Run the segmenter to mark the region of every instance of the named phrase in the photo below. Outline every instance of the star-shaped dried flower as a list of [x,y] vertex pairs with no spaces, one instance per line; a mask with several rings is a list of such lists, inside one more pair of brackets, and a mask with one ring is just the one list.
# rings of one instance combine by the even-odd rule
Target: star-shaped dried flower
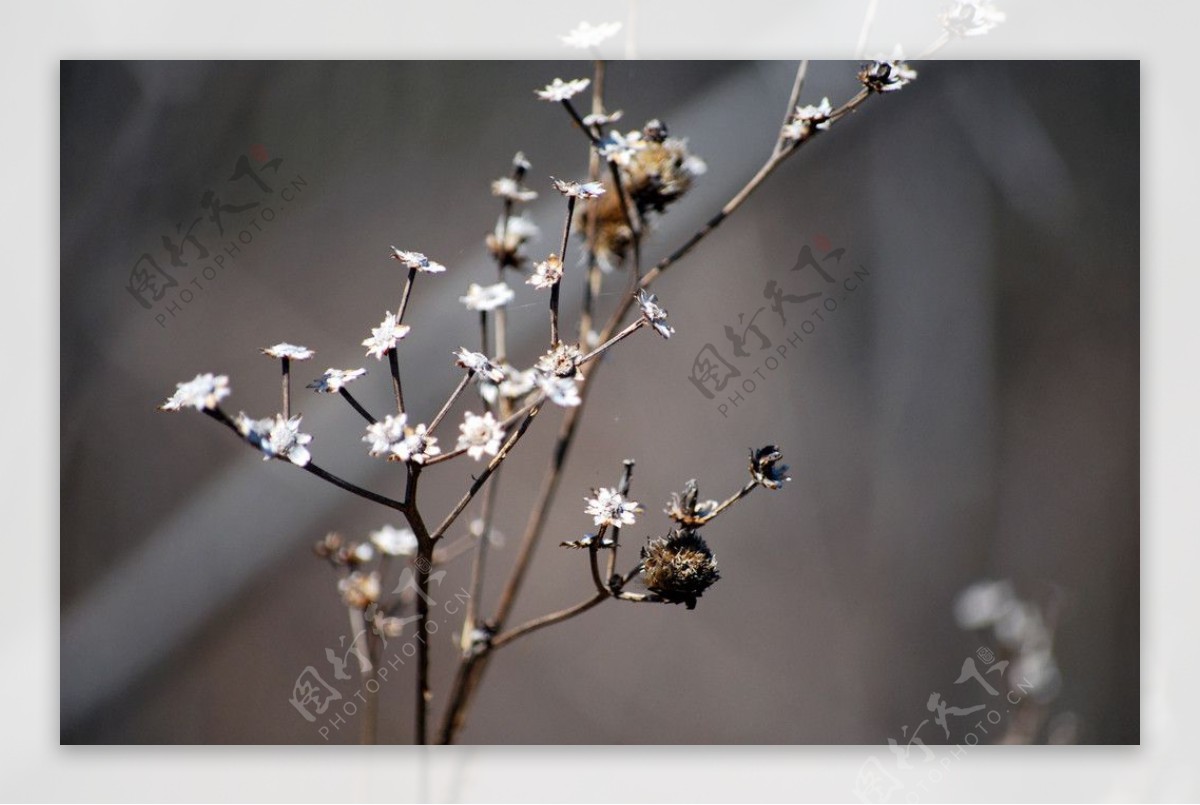
[[392,245],[392,258],[402,263],[408,268],[427,273],[441,273],[446,270],[445,266],[429,259],[426,255],[419,252],[401,250]]
[[578,366],[583,354],[577,346],[564,343],[560,343],[541,356],[536,363],[536,368],[542,372],[562,378],[569,378],[582,377],[578,370]]
[[441,453],[441,449],[436,446],[437,438],[427,434],[426,424],[419,424],[414,428],[405,427],[405,438],[393,447],[393,453],[401,461],[423,464],[430,458]]
[[522,203],[531,201],[536,199],[538,195],[536,191],[525,188],[516,180],[510,177],[503,177],[492,182],[491,191],[493,195],[514,202]]
[[615,110],[608,113],[592,113],[587,115],[582,118],[584,125],[589,126],[604,126],[619,121],[623,116],[623,110]]
[[599,150],[601,156],[607,160],[623,167],[628,165],[630,161],[638,152],[646,149],[648,144],[640,131],[633,131],[626,135],[616,131],[611,131],[600,141]]
[[581,183],[554,179],[553,184],[556,190],[566,197],[573,197],[581,199],[588,199],[597,198],[605,193],[605,189],[600,182],[587,182]]
[[369,533],[369,538],[372,544],[383,554],[389,556],[411,556],[417,553],[418,541],[413,531],[407,528],[398,528],[389,524]]
[[411,329],[408,325],[404,325],[399,323],[396,315],[388,311],[379,327],[372,328],[371,336],[361,343],[368,348],[366,354],[381,360],[388,352],[396,347],[398,340],[404,338]]
[[487,286],[471,283],[465,296],[460,297],[460,301],[470,310],[479,311],[489,311],[505,305],[514,298],[515,294],[505,282],[500,282],[495,284]]
[[667,311],[657,304],[657,295],[643,291],[639,291],[638,300],[642,313],[643,318],[649,323],[658,334],[664,338],[670,338],[675,332],[674,328],[667,323]]
[[635,524],[636,520],[634,515],[643,511],[637,502],[626,500],[624,496],[614,489],[608,488],[593,489],[593,497],[589,498],[585,497],[586,506],[585,513],[593,516],[595,526],[605,525],[616,527]]
[[526,241],[539,235],[539,228],[523,215],[507,217],[502,215],[498,219],[493,232],[485,237],[485,242],[488,250],[503,266],[518,268],[525,262],[525,256],[519,252]]
[[198,374],[193,380],[177,384],[176,391],[157,408],[162,411],[178,411],[189,407],[199,411],[216,408],[222,399],[228,397],[231,392],[227,375]]
[[537,387],[554,403],[564,407],[575,407],[580,405],[582,401],[578,393],[578,388],[575,379],[561,377],[551,374],[536,372]]
[[700,526],[718,508],[719,502],[715,500],[699,501],[697,482],[693,479],[687,482],[682,494],[672,492],[670,500],[665,511],[671,519],[685,526]]
[[375,572],[365,573],[356,571],[338,581],[338,589],[346,605],[350,608],[364,610],[379,599],[381,592],[381,584],[379,574]]
[[405,438],[405,427],[407,419],[406,414],[386,415],[384,419],[370,424],[366,428],[366,434],[362,440],[370,445],[369,452],[372,456],[392,454],[395,447]]
[[899,90],[917,77],[917,72],[904,61],[901,49],[897,46],[891,59],[878,58],[867,64],[863,65],[858,74],[859,81],[870,91],[880,93]]
[[956,0],[937,17],[944,29],[953,36],[963,37],[984,35],[1006,19],[1006,14],[996,9],[991,0]]
[[465,412],[464,421],[460,425],[460,435],[456,446],[458,450],[466,449],[471,458],[478,460],[485,454],[496,456],[505,436],[505,432],[489,411],[479,417],[471,412]]
[[538,97],[543,100],[555,102],[560,102],[568,100],[585,89],[591,84],[589,79],[577,79],[565,82],[559,78],[555,78],[552,83],[540,90],[534,90]]
[[818,106],[808,105],[797,108],[792,118],[783,129],[784,138],[790,140],[804,140],[816,130],[827,130],[831,125],[830,116],[833,110],[828,98],[824,97]]
[[504,379],[497,384],[486,380],[480,380],[480,395],[488,405],[495,405],[500,397],[514,401],[518,401],[537,388],[536,373],[535,369],[518,370],[510,364],[505,363],[500,366],[503,373]]
[[757,450],[750,450],[750,471],[753,479],[760,485],[769,490],[776,490],[781,488],[784,483],[792,479],[788,475],[789,466],[778,463],[782,458],[782,452],[775,445],[768,445]]
[[313,357],[316,352],[303,346],[299,346],[284,342],[260,349],[261,353],[277,359],[287,359],[295,361],[300,361],[307,360]]
[[546,261],[535,264],[533,273],[525,282],[539,289],[549,289],[561,280],[563,273],[563,266],[560,258],[555,254],[551,254]]
[[285,459],[298,466],[307,466],[312,456],[306,446],[312,440],[312,436],[298,431],[303,417],[299,415],[286,419],[280,413],[271,418],[256,420],[240,412],[236,420],[236,427],[249,443],[261,450],[264,460],[279,458]]
[[501,382],[504,378],[503,370],[481,353],[468,351],[463,347],[456,354],[456,365],[474,372],[481,377],[495,383]]
[[604,41],[617,34],[623,25],[619,22],[602,23],[594,26],[584,21],[566,35],[560,37],[564,44],[571,47],[582,49],[594,48]]
[[367,370],[363,368],[346,370],[333,368],[328,368],[321,377],[316,379],[306,386],[320,393],[338,393],[351,382],[365,374]]

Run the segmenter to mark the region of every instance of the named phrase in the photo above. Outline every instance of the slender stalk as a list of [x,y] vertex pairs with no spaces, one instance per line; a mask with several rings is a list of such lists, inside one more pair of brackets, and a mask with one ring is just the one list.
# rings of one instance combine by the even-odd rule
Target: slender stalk
[[[378,636],[372,634],[371,630],[367,630],[366,637],[369,648],[371,667],[364,687],[366,688],[361,743],[365,745],[375,745],[378,741],[379,680],[379,670],[380,660],[379,656],[380,640]],[[372,691],[371,680],[376,682]]]
[[465,389],[474,375],[474,370],[467,369],[462,379],[438,412],[427,428],[427,433],[432,433],[437,426],[441,422],[455,402]]
[[388,352],[390,370],[394,395],[396,400],[398,414],[403,414],[405,409],[398,359],[397,350],[392,347]]
[[340,488],[378,504],[403,512],[407,509],[406,502],[397,501],[369,490],[364,489],[325,470],[310,461],[302,469]]
[[708,523],[721,513],[750,493],[758,486],[757,482],[752,480],[729,498],[722,502],[711,512],[702,518],[698,518],[697,526],[703,525]]
[[[801,61],[798,68],[780,129],[780,132],[791,121],[799,102],[809,63],[807,59]],[[785,139],[781,136],[777,136],[776,145],[774,151],[777,155],[785,146]]]
[[375,424],[378,420],[366,410],[351,394],[345,387],[341,387],[338,393],[370,424]]
[[490,650],[496,650],[512,642],[522,636],[554,624],[559,623],[587,611],[608,598],[610,594],[606,592],[597,594],[591,598],[570,607],[540,617],[502,633],[493,638],[490,644]]
[[[620,526],[614,526],[612,533],[612,545],[607,566],[606,587],[614,576],[618,557]],[[621,478],[617,488],[618,493],[624,496],[628,495],[635,461],[627,458],[623,463],[623,469]]]
[[416,504],[421,469],[419,465],[409,463],[405,497],[412,505],[406,512],[406,518],[418,541],[418,552],[413,564],[416,570],[417,582],[417,619],[418,667],[416,683],[415,728],[415,742],[420,745],[427,744],[428,726],[428,708],[431,697],[429,678],[429,632],[428,628],[429,612],[428,588],[434,548],[434,542]]
[[486,487],[483,494],[481,517],[482,528],[478,537],[471,570],[471,578],[460,644],[462,650],[466,653],[472,642],[472,634],[478,625],[478,615],[483,586],[488,546],[497,497],[500,475],[498,471],[491,484]]
[[480,312],[480,329],[481,353],[486,356],[490,354],[489,344],[488,323],[488,313],[485,309]]
[[646,324],[645,318],[640,318],[626,327],[621,331],[579,359],[576,365],[581,366],[590,361],[598,357],[617,343],[631,335]]
[[397,324],[402,323],[411,295],[412,290],[418,270],[415,268],[410,268],[406,280],[398,310],[397,317]]
[[[559,300],[562,281],[561,279],[551,287],[549,306],[550,310],[551,330],[550,344],[552,349],[560,343],[559,334]],[[576,200],[576,196],[570,195],[567,198],[567,210],[560,256],[565,271],[568,243]]]
[[290,409],[290,358],[285,355],[281,358],[282,370],[282,408],[284,419],[290,419]]
[[[593,325],[593,310],[594,302],[600,291],[600,272],[596,255],[599,200],[590,198],[587,203],[588,212],[586,237],[587,249],[587,272],[583,286],[579,335],[578,344],[585,346],[589,345],[588,337]],[[605,61],[597,58],[593,63],[592,104],[591,111],[594,116],[604,114],[604,92],[606,73]],[[601,159],[597,149],[590,149],[589,158],[589,181],[594,182],[599,180]]]

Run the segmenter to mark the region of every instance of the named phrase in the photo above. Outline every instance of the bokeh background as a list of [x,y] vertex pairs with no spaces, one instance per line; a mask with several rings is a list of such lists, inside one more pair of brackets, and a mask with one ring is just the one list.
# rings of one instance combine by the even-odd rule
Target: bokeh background
[[[961,665],[982,643],[954,621],[955,596],[979,578],[1009,578],[1025,599],[1054,605],[1060,689],[1051,706],[1085,743],[1139,742],[1138,335],[1138,64],[925,62],[914,85],[873,101],[797,154],[732,218],[657,286],[678,332],[669,342],[645,334],[606,361],[516,618],[535,617],[588,595],[587,561],[554,545],[588,527],[581,498],[590,487],[614,483],[622,458],[639,460],[632,495],[648,509],[626,541],[666,528],[660,506],[691,477],[713,498],[744,482],[746,448],[774,441],[785,448],[794,481],[781,493],[756,493],[706,531],[724,576],[696,608],[607,605],[506,648],[493,661],[462,739],[469,743],[883,743],[924,718],[931,691],[952,698]],[[325,743],[288,701],[298,673],[318,666],[349,630],[331,570],[311,556],[311,543],[330,529],[361,539],[389,513],[276,462],[266,464],[204,417],[155,413],[176,382],[208,370],[231,375],[234,408],[261,415],[277,409],[278,369],[257,348],[286,339],[319,350],[313,368],[365,365],[358,344],[398,295],[403,277],[387,257],[390,244],[424,251],[451,268],[418,284],[405,349],[408,405],[428,419],[457,379],[449,352],[476,340],[477,321],[456,300],[469,283],[494,277],[482,243],[499,210],[487,187],[520,148],[533,161],[532,186],[586,172],[586,148],[560,108],[534,100],[533,87],[591,71],[586,63],[69,63],[62,64],[61,729],[67,743]],[[794,63],[612,63],[607,96],[629,126],[662,117],[710,167],[646,240],[647,263],[672,250],[741,186],[769,153],[787,99]],[[730,356],[723,328],[763,306],[766,282],[799,288],[793,266],[804,245],[828,243],[870,276],[736,406],[723,413],[688,381],[695,355],[710,342]],[[229,182],[242,155],[255,167],[279,158],[278,173],[261,174],[275,192],[297,178],[303,183],[211,281],[190,268],[170,269],[193,294],[173,315],[140,306],[126,288],[134,263],[148,251],[166,268],[161,239],[202,215],[200,199],[211,188],[229,205],[267,197],[247,179]],[[301,392],[298,402],[319,463],[366,486],[398,492],[401,472],[365,455],[359,418],[337,399]],[[540,418],[504,473],[498,526],[508,543],[494,553],[483,608],[492,610],[555,431],[556,410]],[[514,279],[513,351],[530,363],[545,339],[544,298]],[[384,685],[381,741],[411,740],[411,676]],[[856,89],[852,63],[814,63],[804,100],[846,100]],[[434,654],[435,712],[445,700],[458,624],[446,618]],[[546,191],[529,211],[544,231],[532,254],[554,251],[562,205]],[[426,491],[434,512],[452,505],[470,468],[446,466]],[[386,371],[374,361],[355,392],[373,410],[387,407]],[[214,253],[249,225],[250,214],[230,214],[220,238],[207,218],[194,230]],[[758,323],[779,344],[803,316],[783,327],[769,310]],[[580,277],[569,276],[564,294],[574,324]],[[445,584],[466,585],[468,562],[459,560]],[[353,721],[329,740],[355,742]]]

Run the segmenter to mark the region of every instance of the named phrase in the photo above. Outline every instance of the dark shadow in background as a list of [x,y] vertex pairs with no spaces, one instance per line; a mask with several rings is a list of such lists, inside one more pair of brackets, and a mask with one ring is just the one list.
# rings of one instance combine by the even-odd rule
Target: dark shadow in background
[[[667,343],[648,336],[606,364],[517,617],[537,616],[587,595],[586,561],[552,546],[585,530],[581,498],[590,486],[614,483],[622,457],[639,459],[633,496],[647,507],[629,543],[666,527],[661,504],[691,476],[714,498],[743,481],[746,447],[773,441],[785,446],[794,480],[784,493],[755,495],[709,531],[724,577],[696,609],[608,605],[508,648],[494,662],[463,740],[476,743],[881,743],[922,719],[930,691],[947,692],[978,639],[957,629],[950,610],[957,591],[980,577],[1009,577],[1034,600],[1061,593],[1066,604],[1056,648],[1065,683],[1054,710],[1077,715],[1084,743],[1139,741],[1138,292],[1139,144],[1137,63],[926,63],[913,87],[870,103],[785,166],[723,229],[665,277],[659,290],[679,334]],[[589,70],[582,64],[64,63],[62,67],[62,736],[69,743],[324,743],[288,702],[294,679],[347,632],[330,573],[308,550],[330,528],[358,537],[386,521],[385,513],[253,454],[203,417],[154,413],[175,382],[204,370],[230,373],[234,409],[262,415],[277,408],[277,370],[256,349],[286,339],[319,349],[297,381],[330,366],[365,366],[358,343],[398,296],[402,276],[386,258],[389,244],[423,250],[451,267],[418,287],[406,354],[430,381],[408,381],[415,410],[431,413],[456,379],[449,351],[475,342],[475,321],[456,301],[468,283],[493,276],[481,243],[498,210],[486,187],[519,148],[534,161],[533,186],[586,171],[585,148],[559,108],[533,100],[533,87]],[[646,243],[647,263],[668,252],[739,187],[768,153],[794,68],[781,64],[633,63],[611,65],[609,97],[631,127],[661,116],[707,160],[711,170]],[[810,319],[814,327],[762,376],[757,339],[739,366],[756,387],[723,412],[688,380],[694,357],[708,342],[730,355],[723,328],[763,307],[766,282],[797,288],[792,268],[804,244],[845,246],[845,270],[869,272],[823,321],[790,307],[758,317],[772,352]],[[268,198],[245,177],[229,182],[244,154],[252,167],[280,157],[271,192],[298,181],[292,200],[238,244],[255,211],[228,214],[221,237],[207,217],[196,227],[211,255],[233,251],[214,277],[166,262],[161,238],[192,224],[210,187],[229,205]],[[318,460],[343,475],[386,490],[399,476],[363,451],[359,419],[338,400],[299,397]],[[496,553],[484,608],[492,609],[558,418],[553,411],[520,448],[503,480],[505,548]],[[518,355],[531,362],[544,336],[544,298],[522,285],[513,308]],[[127,289],[131,268],[147,252],[181,284],[146,310]],[[404,673],[385,690],[381,740],[411,740],[411,679]],[[805,97],[843,99],[855,91],[852,64],[814,64]],[[546,193],[532,210],[544,233],[533,254],[553,251],[562,211]],[[437,692],[445,691],[457,622],[446,617],[434,657]],[[373,361],[360,398],[378,411],[387,405],[386,371]],[[466,468],[430,490],[437,508],[449,506]],[[356,741],[354,720],[330,739]],[[465,561],[446,584],[466,584]]]

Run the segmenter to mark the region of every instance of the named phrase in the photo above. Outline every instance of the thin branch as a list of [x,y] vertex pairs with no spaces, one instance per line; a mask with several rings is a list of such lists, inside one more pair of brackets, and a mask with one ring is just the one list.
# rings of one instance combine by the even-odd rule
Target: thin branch
[[[550,344],[552,349],[560,343],[559,334],[559,300],[561,283],[561,279],[552,285],[549,304],[550,312],[551,334]],[[567,195],[567,210],[560,255],[561,263],[565,270],[570,231],[576,200],[575,195]]]
[[427,428],[427,433],[431,434],[437,426],[444,418],[450,409],[468,385],[475,373],[473,369],[467,369],[462,379],[438,412]]
[[289,420],[291,415],[290,398],[290,358],[285,355],[281,357],[282,371],[282,405],[283,417]]
[[364,408],[351,394],[345,387],[341,387],[338,393],[370,424],[375,424],[378,420]]
[[396,401],[398,414],[403,414],[405,409],[398,360],[397,349],[393,347],[388,352],[390,370],[394,395]]
[[402,323],[410,298],[412,290],[418,270],[418,269],[412,266],[409,270],[403,291],[402,296],[397,315],[397,324]]
[[494,651],[512,642],[520,637],[530,633],[566,620],[587,611],[608,598],[609,594],[605,592],[565,609],[537,618],[498,635],[490,643],[490,650]]
[[801,61],[798,67],[789,99],[776,141],[775,151],[777,155],[785,146],[785,139],[782,134],[783,129],[790,123],[798,105],[809,63],[807,59]]

